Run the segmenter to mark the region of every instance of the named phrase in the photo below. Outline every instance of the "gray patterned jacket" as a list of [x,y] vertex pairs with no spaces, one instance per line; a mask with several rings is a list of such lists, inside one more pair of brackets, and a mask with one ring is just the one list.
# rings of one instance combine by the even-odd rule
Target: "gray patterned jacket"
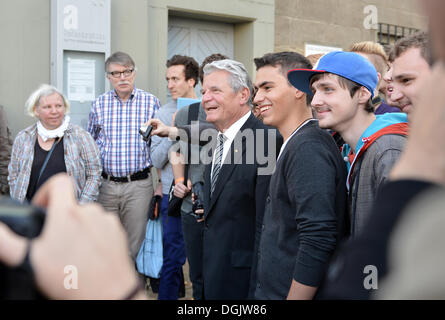
[[387,134],[378,138],[365,152],[357,161],[350,180],[351,184],[349,195],[351,226],[351,236],[355,237],[362,233],[367,223],[375,199],[379,189],[386,183],[391,169],[400,156],[407,137],[395,134]]
[[[64,152],[65,163],[68,175],[74,178],[76,196],[80,203],[95,201],[98,196],[102,169],[99,151],[95,142],[89,133],[77,125],[69,124],[64,136]],[[31,170],[34,157],[34,148],[37,136],[37,125],[35,124],[19,132],[15,140],[12,149],[11,160],[9,166],[9,174],[8,178],[11,197],[20,201],[25,200],[31,174]]]

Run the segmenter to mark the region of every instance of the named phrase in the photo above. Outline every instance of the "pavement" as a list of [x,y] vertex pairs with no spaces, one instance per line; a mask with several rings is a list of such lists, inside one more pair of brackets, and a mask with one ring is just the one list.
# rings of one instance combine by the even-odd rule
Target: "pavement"
[[[185,291],[186,293],[184,298],[180,298],[179,300],[193,300],[192,289],[192,284],[189,277],[189,266],[187,260],[183,267],[183,270],[185,282]],[[157,300],[158,296],[158,294],[153,292],[150,286],[150,282],[148,278],[147,277],[146,293],[149,299],[153,300]]]

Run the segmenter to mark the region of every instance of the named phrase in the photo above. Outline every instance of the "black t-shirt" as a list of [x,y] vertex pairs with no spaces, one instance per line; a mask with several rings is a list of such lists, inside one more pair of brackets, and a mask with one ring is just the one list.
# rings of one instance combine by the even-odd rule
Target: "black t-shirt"
[[41,148],[37,139],[34,148],[34,158],[31,171],[31,175],[26,196],[26,200],[30,201],[38,189],[52,176],[58,173],[66,172],[66,167],[64,157],[64,150],[63,137],[56,146],[49,160],[45,169],[42,173],[41,177],[39,181],[37,181],[42,167],[49,152]]

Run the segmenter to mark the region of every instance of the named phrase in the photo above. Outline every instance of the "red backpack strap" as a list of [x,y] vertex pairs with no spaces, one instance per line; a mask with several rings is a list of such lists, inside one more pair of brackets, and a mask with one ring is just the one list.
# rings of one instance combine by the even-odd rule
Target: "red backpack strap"
[[348,160],[350,165],[351,165],[355,157],[355,154],[353,150],[350,150],[350,153],[348,155]]
[[[363,139],[364,144],[360,150],[356,158],[357,159],[362,156],[365,151],[379,138],[384,135],[390,134],[394,134],[401,135],[407,137],[409,129],[408,123],[397,123],[386,127],[376,132],[372,135],[368,137]],[[351,165],[354,160],[354,155],[351,149],[351,153],[349,155],[349,161]],[[356,162],[354,162],[350,169],[349,179],[351,176]]]

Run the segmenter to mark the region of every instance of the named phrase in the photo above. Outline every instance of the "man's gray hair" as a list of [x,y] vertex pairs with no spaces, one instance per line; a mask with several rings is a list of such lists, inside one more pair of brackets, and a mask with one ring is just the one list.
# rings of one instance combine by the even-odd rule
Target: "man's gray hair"
[[65,108],[65,114],[69,113],[70,105],[68,100],[60,90],[53,86],[47,84],[43,84],[30,95],[25,105],[27,112],[31,117],[35,117],[35,109],[39,106],[41,98],[49,96],[54,94],[58,94],[62,98]]
[[122,52],[115,52],[110,57],[109,56],[105,62],[105,71],[108,71],[108,68],[110,64],[117,64],[126,67],[134,67],[135,69],[135,64],[133,60],[129,54]]
[[203,70],[205,76],[219,70],[226,71],[229,73],[229,83],[231,87],[235,93],[239,92],[243,88],[248,88],[250,93],[248,104],[250,106],[252,106],[253,92],[253,87],[252,82],[244,65],[240,62],[228,59],[223,60],[215,61],[206,65]]

